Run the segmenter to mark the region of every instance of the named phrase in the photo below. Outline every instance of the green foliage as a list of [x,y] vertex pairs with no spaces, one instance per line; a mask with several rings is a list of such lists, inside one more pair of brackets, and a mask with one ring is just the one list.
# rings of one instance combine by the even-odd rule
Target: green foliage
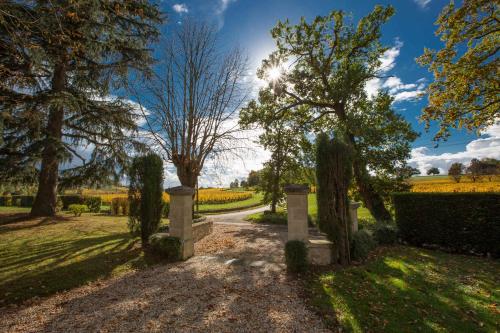
[[465,128],[469,130],[480,130],[495,123],[498,113],[500,101],[498,91],[498,70],[500,63],[498,44],[500,33],[498,26],[499,1],[481,0],[463,1],[461,6],[457,6],[453,1],[443,9],[436,23],[439,27],[436,33],[444,44],[443,49],[436,51],[425,48],[423,55],[416,60],[423,66],[427,66],[434,75],[434,81],[428,86],[429,98],[428,106],[423,110],[422,118],[429,129],[431,121],[439,121],[440,130],[434,138],[439,139],[448,137],[450,133],[449,128]]
[[128,198],[118,197],[112,199],[111,204],[110,211],[111,209],[111,215],[116,215],[114,216],[121,215],[125,215],[125,216],[129,215],[130,207]]
[[130,209],[129,224],[131,232],[136,232],[138,228],[141,233],[141,237],[143,245],[148,243],[150,237],[158,228],[160,224],[163,211],[163,164],[161,159],[157,154],[150,153],[144,156],[135,157],[132,163],[129,173],[129,182],[130,180],[128,199],[130,203]]
[[370,232],[366,229],[362,229],[352,234],[351,247],[351,255],[353,260],[362,261],[366,259],[371,251],[377,247],[377,243]]
[[427,175],[439,175],[440,173],[439,169],[436,167],[431,167],[431,168],[427,170]]
[[170,203],[168,202],[163,201],[162,217],[164,218],[168,218],[169,217],[170,207]]
[[300,273],[306,271],[308,265],[307,256],[308,250],[305,243],[301,241],[295,240],[288,241],[285,245],[285,258],[288,271],[295,273]]
[[[260,90],[258,101],[251,101],[247,107],[251,112],[243,111],[244,122],[256,122],[263,117],[265,123],[272,124],[286,119],[295,135],[333,131],[346,134],[345,141],[352,146],[354,173],[356,188],[365,204],[377,220],[386,220],[391,217],[383,202],[390,199],[390,193],[408,186],[406,180],[410,175],[406,161],[410,157],[411,143],[417,136],[407,121],[392,109],[393,98],[386,91],[379,91],[376,97],[370,98],[366,93],[365,88],[368,81],[381,75],[381,59],[388,48],[383,46],[380,41],[382,27],[394,13],[394,7],[376,6],[373,11],[355,23],[342,10],[335,10],[325,16],[319,16],[308,23],[304,17],[296,24],[291,24],[288,20],[278,23],[272,31],[277,50],[264,60],[257,73],[260,79],[269,81],[269,86]],[[270,77],[269,72],[283,71],[279,77]],[[293,58],[294,66],[285,70],[285,64]],[[255,118],[245,116],[251,113]]]
[[158,233],[156,234],[152,234],[149,238],[149,242],[152,250],[166,260],[172,262],[181,260],[182,255],[181,252],[181,243],[180,239],[176,237],[168,236],[165,234]]
[[10,206],[27,207],[31,207],[34,200],[34,196],[24,195],[8,195],[6,196],[0,196],[0,206]]
[[348,191],[352,175],[352,155],[350,147],[335,137],[332,141],[326,134],[320,134],[317,139],[316,166],[316,177],[318,182],[317,191],[318,217],[318,226],[320,230],[326,233],[330,241],[334,242],[334,250],[335,256],[342,264],[346,264],[350,262],[348,233],[349,220],[348,211],[349,208]]
[[76,216],[81,216],[81,214],[88,211],[88,207],[86,205],[78,204],[72,204],[68,206],[68,210]]
[[[109,2],[105,0],[85,1],[2,1],[0,5],[0,33],[2,40],[0,81],[2,120],[2,143],[0,147],[0,179],[26,179],[32,182],[38,177],[39,183],[38,195],[33,205],[32,214],[41,216],[54,214],[56,188],[78,184],[106,183],[118,178],[129,159],[130,152],[144,146],[131,138],[137,129],[135,108],[123,98],[110,92],[123,91],[132,72],[148,72],[153,61],[151,43],[157,40],[160,32],[157,26],[163,21],[159,7],[147,0]],[[59,173],[59,164],[72,159],[82,160],[74,167],[66,168]],[[83,145],[94,148],[87,159],[76,152]]]
[[392,224],[386,223],[377,223],[374,228],[373,235],[377,243],[383,245],[392,245],[396,243],[398,239],[398,231],[396,226]]
[[84,198],[84,202],[85,204],[88,208],[90,212],[95,213],[99,213],[101,208],[102,201],[101,197],[97,196],[85,196]]
[[437,245],[453,251],[468,253],[472,252],[484,254],[489,253],[495,257],[500,257],[500,236],[500,219],[498,218],[500,210],[500,193],[400,193],[393,196],[397,224],[402,240],[416,246],[429,245]]
[[458,183],[459,183],[463,172],[465,168],[463,164],[461,163],[456,162],[451,165],[448,171],[448,173],[449,177],[450,177]]
[[62,208],[63,210],[67,210],[68,209],[70,205],[75,204],[81,204],[79,205],[85,204],[85,200],[83,196],[79,195],[61,195],[57,197],[61,200],[62,204]]
[[258,171],[251,170],[248,176],[247,181],[248,186],[251,187],[258,186],[260,182],[260,176]]

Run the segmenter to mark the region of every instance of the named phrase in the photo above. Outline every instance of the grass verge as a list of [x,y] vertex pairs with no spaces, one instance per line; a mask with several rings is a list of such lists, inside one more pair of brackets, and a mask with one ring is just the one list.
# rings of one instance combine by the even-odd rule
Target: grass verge
[[337,330],[339,325],[349,332],[494,332],[499,328],[500,311],[499,307],[500,297],[500,262],[476,257],[456,255],[409,247],[398,246],[378,249],[367,263],[360,266],[314,274],[308,280],[308,293],[312,303],[326,320],[328,325]]
[[148,265],[141,249],[140,240],[129,235],[126,222],[128,217],[116,217],[85,214],[79,218],[66,215],[50,218],[36,218],[0,225],[0,306],[10,303],[18,303],[35,296],[45,296],[82,285],[88,282],[122,273]]

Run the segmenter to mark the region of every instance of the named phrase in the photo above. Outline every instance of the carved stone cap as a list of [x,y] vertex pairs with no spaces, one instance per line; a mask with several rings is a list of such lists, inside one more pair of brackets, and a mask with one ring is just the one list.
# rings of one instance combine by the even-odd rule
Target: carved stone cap
[[289,184],[284,186],[284,191],[288,194],[306,194],[309,192],[309,188],[308,185],[300,184]]
[[350,208],[355,209],[359,208],[361,205],[361,203],[359,202],[350,201],[349,206],[350,204]]
[[194,189],[190,187],[184,186],[176,186],[178,187],[173,187],[166,190],[166,192],[170,195],[193,195],[194,193]]

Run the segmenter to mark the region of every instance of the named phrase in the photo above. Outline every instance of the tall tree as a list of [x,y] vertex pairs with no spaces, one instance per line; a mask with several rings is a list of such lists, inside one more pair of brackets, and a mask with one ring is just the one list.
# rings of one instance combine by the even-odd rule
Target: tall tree
[[459,183],[463,172],[465,168],[463,164],[461,163],[456,162],[451,165],[448,171],[448,175],[454,180],[458,183]]
[[499,92],[500,88],[500,63],[498,42],[500,38],[500,14],[498,1],[482,0],[463,0],[461,6],[457,6],[454,1],[444,8],[436,22],[439,26],[436,33],[444,43],[444,47],[438,51],[425,49],[423,55],[416,60],[422,65],[427,67],[433,72],[435,81],[428,86],[429,98],[429,104],[423,111],[422,118],[429,127],[431,121],[435,120],[439,122],[440,129],[436,135],[436,139],[447,138],[450,134],[450,127],[472,130],[480,130],[498,121],[500,106]]
[[436,167],[432,167],[427,170],[427,175],[439,175],[440,173],[439,169]]
[[[0,106],[3,120],[3,142],[0,148],[1,176],[10,177],[17,174],[38,173],[38,191],[31,212],[32,216],[49,216],[55,214],[57,188],[60,175],[67,184],[98,181],[118,172],[128,159],[128,152],[132,145],[128,137],[135,131],[137,115],[132,106],[111,94],[124,86],[130,70],[147,71],[153,60],[148,45],[158,37],[157,24],[162,22],[161,14],[156,6],[145,0],[127,1],[84,0],[80,1],[4,1],[0,6],[2,41],[6,46],[0,55],[10,64],[0,69],[6,76],[1,82],[2,97]],[[82,161],[79,166],[66,168],[61,176],[59,170],[62,163],[71,162],[74,157]],[[81,151],[82,147],[90,151],[86,157]]]
[[155,144],[162,150],[167,161],[172,162],[177,170],[177,175],[182,185],[194,188],[198,177],[207,159],[225,153],[234,148],[237,127],[232,122],[236,112],[246,98],[247,91],[243,88],[246,65],[246,59],[238,49],[222,53],[215,28],[206,24],[188,20],[179,25],[163,47],[164,53],[152,79],[146,79],[141,85],[143,89],[136,89],[136,95],[145,114],[147,129]]
[[466,172],[470,179],[474,182],[475,182],[481,178],[482,174],[482,166],[480,161],[476,158],[475,158],[470,161],[470,165],[466,168]]
[[294,122],[290,112],[284,114],[277,120],[274,116],[277,105],[266,103],[272,96],[271,88],[263,89],[259,93],[259,103],[252,101],[244,108],[240,112],[240,124],[243,129],[247,129],[256,127],[264,130],[259,137],[259,143],[266,149],[271,152],[271,159],[265,163],[261,174],[259,187],[264,193],[264,203],[270,203],[272,212],[275,213],[278,205],[284,198],[284,193],[283,186],[287,183],[291,183],[300,176],[300,171],[301,167],[297,160],[301,150],[301,143],[304,139],[300,132],[294,128]]
[[[372,12],[360,20],[356,27],[346,22],[345,15],[342,11],[333,11],[327,16],[315,18],[312,23],[308,23],[303,17],[298,25],[292,25],[287,21],[278,23],[272,31],[278,50],[270,55],[263,63],[258,72],[260,78],[270,81],[274,93],[273,98],[264,102],[270,105],[279,105],[275,112],[275,118],[279,119],[283,113],[292,110],[297,124],[306,127],[310,126],[316,133],[328,129],[346,133],[347,144],[351,146],[353,153],[354,177],[356,186],[365,205],[376,219],[384,221],[392,218],[384,203],[384,194],[378,189],[401,185],[401,179],[393,175],[405,173],[400,170],[406,168],[406,161],[410,153],[410,142],[416,138],[416,134],[408,123],[391,109],[392,97],[381,91],[375,99],[369,99],[365,91],[365,87],[368,81],[380,75],[381,58],[387,49],[380,44],[380,28],[394,13],[394,8],[377,6]],[[288,69],[284,68],[288,62],[292,64]],[[376,186],[379,181],[383,183],[383,187]],[[258,107],[269,107],[261,103]]]

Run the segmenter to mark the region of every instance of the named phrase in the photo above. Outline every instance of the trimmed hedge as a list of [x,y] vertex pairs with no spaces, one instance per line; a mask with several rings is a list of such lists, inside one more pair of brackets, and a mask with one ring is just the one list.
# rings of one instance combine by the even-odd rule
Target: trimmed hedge
[[416,246],[429,245],[436,245],[455,252],[489,254],[495,257],[500,257],[500,193],[398,193],[393,195],[396,220],[402,240]]
[[285,256],[287,268],[289,272],[296,273],[304,272],[308,266],[307,258],[308,250],[305,243],[301,241],[297,240],[290,240],[285,245]]
[[81,205],[85,204],[85,200],[83,196],[79,195],[59,195],[61,196],[57,196],[61,199],[62,204],[62,208],[63,210],[67,210],[69,207],[69,206],[74,204]]
[[152,234],[149,238],[149,242],[153,251],[160,256],[166,260],[172,262],[181,260],[182,255],[181,252],[181,248],[182,244],[179,238],[160,233],[155,233],[157,234]]

